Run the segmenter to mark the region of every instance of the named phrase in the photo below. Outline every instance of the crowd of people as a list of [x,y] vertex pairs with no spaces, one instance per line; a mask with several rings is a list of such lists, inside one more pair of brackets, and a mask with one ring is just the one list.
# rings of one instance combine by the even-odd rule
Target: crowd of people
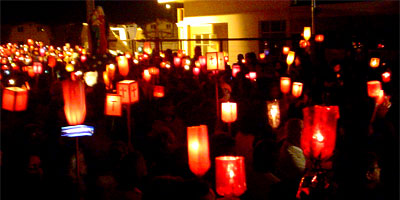
[[[89,137],[80,137],[78,141],[72,138],[61,137],[61,127],[68,126],[64,114],[61,81],[70,77],[59,63],[55,68],[60,78],[44,74],[35,79],[28,79],[33,87],[29,92],[28,110],[21,112],[1,111],[1,158],[2,198],[7,199],[113,199],[214,199],[223,198],[215,192],[215,157],[225,155],[239,155],[245,157],[247,188],[241,199],[398,199],[399,156],[398,101],[398,59],[384,61],[387,68],[376,70],[368,67],[369,55],[367,49],[348,49],[343,59],[328,62],[323,49],[296,49],[296,60],[288,71],[283,54],[267,55],[265,59],[259,59],[254,52],[238,55],[236,63],[242,69],[233,78],[231,68],[228,64],[225,70],[214,73],[204,70],[197,76],[181,67],[160,68],[159,64],[163,60],[172,64],[175,53],[167,49],[164,59],[152,54],[148,61],[135,64],[130,60],[130,71],[128,77],[116,76],[114,83],[126,79],[139,81],[140,101],[131,105],[132,145],[128,145],[126,108],[122,117],[104,116],[105,95],[113,90],[106,90],[101,75],[96,86],[86,88],[87,113],[85,124],[95,126],[95,133]],[[338,105],[340,109],[335,152],[324,168],[324,186],[312,192],[302,191],[302,184],[316,173],[310,167],[300,145],[303,122],[302,108],[314,105]],[[189,170],[185,127],[206,124],[209,132],[211,167],[203,177],[197,177]],[[374,99],[367,97],[366,81],[378,78],[383,70],[392,69],[392,82],[382,85],[389,98],[376,108],[376,116],[371,120],[375,105]],[[219,103],[227,100],[238,103],[238,120],[232,124],[232,131],[217,117],[216,83],[218,87]],[[280,76],[289,76],[294,81],[304,82],[303,94],[298,98],[280,93]],[[280,103],[281,124],[277,129],[269,126],[266,114],[266,101],[278,99]],[[115,61],[110,54],[95,59],[89,58],[86,64],[89,68],[96,62],[98,72],[104,71],[107,64]],[[149,82],[142,78],[141,71],[150,66],[157,66],[160,71],[158,77]],[[151,88],[153,84],[165,86],[165,96],[161,98],[152,97]],[[244,76],[250,71],[258,73],[255,81]],[[197,60],[202,53],[197,49],[192,61]],[[79,158],[79,176],[76,169]],[[75,153],[77,144],[80,152]]]

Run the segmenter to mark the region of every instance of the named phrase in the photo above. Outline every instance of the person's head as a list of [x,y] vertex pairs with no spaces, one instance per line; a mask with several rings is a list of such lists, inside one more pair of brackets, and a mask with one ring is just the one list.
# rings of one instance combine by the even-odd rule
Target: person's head
[[244,58],[243,54],[238,54],[237,57],[239,63],[243,62],[242,61],[243,58],[244,60]]
[[43,171],[40,157],[37,155],[30,155],[28,161],[27,169],[27,173],[30,175],[36,175],[41,176],[43,175]]
[[301,119],[293,118],[291,119],[289,119],[286,123],[285,130],[287,141],[292,144],[296,146],[300,146],[300,141],[303,128],[303,122]]
[[200,46],[196,46],[194,49],[195,57],[201,56],[202,55],[201,48]]

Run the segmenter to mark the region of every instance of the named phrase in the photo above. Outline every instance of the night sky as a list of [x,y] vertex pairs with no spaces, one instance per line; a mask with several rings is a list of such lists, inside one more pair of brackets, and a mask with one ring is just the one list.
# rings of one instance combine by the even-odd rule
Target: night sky
[[[84,0],[74,1],[5,1],[1,0],[1,24],[16,24],[31,21],[52,25],[52,24],[56,24],[78,23],[86,21],[86,3]],[[153,21],[157,18],[167,18],[174,19],[173,14],[174,9],[167,10],[163,5],[159,5],[156,0],[136,0],[120,1],[109,0],[105,1],[95,1],[96,6],[101,5],[105,12],[106,18],[109,23],[115,23],[119,24],[126,23],[136,23],[140,25]]]

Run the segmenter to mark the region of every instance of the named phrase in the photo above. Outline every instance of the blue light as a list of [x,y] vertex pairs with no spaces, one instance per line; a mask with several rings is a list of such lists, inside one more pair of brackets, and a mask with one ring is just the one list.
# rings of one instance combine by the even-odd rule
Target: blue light
[[47,70],[45,70],[45,73],[48,74],[50,72]]
[[6,75],[10,75],[10,71],[8,70],[6,70],[4,71]]
[[93,126],[81,125],[77,125],[73,126],[70,126],[62,127],[62,135],[60,136],[73,137],[90,136],[92,136],[94,132],[94,128]]
[[264,50],[264,54],[267,55],[269,55],[270,51],[268,50]]

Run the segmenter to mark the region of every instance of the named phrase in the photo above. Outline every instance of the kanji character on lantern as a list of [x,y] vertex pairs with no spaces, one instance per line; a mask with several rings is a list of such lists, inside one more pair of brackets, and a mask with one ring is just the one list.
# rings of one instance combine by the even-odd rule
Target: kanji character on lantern
[[133,80],[124,80],[117,83],[117,92],[120,96],[121,94],[121,102],[125,104],[131,104],[139,101],[139,93],[138,82],[137,82]]
[[107,115],[114,116],[122,116],[121,96],[117,94],[106,94],[105,110],[105,114]]

